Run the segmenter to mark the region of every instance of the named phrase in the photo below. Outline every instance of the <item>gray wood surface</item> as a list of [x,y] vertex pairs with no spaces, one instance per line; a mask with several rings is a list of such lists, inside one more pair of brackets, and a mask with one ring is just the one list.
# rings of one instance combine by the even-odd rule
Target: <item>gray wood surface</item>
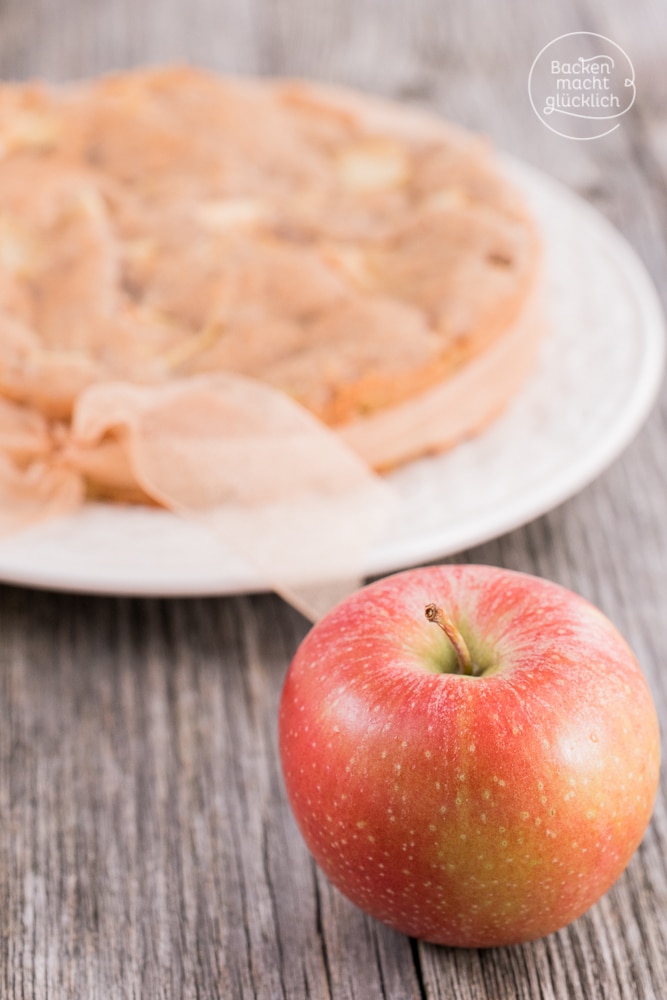
[[[0,588],[0,996],[9,1000],[54,1000],[298,998],[345,1000],[372,998],[559,998],[667,998],[667,817],[663,787],[651,826],[628,870],[605,898],[571,927],[536,944],[484,952],[451,950],[415,943],[370,920],[341,897],[314,868],[288,809],[276,757],[276,713],[282,679],[307,623],[273,595],[193,600],[132,600],[48,593],[4,586]],[[186,60],[233,72],[305,75],[346,83],[423,104],[493,136],[501,146],[559,177],[601,209],[635,245],[667,300],[667,6],[660,0],[565,0],[561,4],[474,0],[110,0],[2,0],[0,7],[0,71],[5,78],[70,78],[149,61]],[[457,557],[542,574],[573,588],[598,604],[624,631],[643,663],[664,723],[667,718],[667,502],[667,397],[623,457],[579,496],[523,529]],[[594,142],[572,142],[550,134],[527,104],[526,81],[532,58],[551,38],[574,29],[601,32],[624,46],[637,69],[638,102],[613,136]]]

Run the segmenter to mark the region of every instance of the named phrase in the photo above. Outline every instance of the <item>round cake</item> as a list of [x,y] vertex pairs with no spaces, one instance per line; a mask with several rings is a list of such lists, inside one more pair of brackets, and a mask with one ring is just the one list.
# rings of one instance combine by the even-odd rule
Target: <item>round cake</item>
[[[151,386],[218,372],[238,373],[280,390],[334,431],[373,468],[380,471],[450,445],[485,426],[511,398],[533,364],[541,330],[539,310],[540,247],[536,226],[519,193],[502,173],[488,142],[415,109],[346,91],[303,82],[227,79],[191,67],[135,71],[68,86],[4,85],[0,95],[0,450],[24,467],[31,457],[30,433],[21,434],[37,414],[52,446],[65,436],[80,394],[94,383],[118,380]],[[123,441],[111,429],[80,463],[90,495],[133,499],[132,469],[117,458]]]

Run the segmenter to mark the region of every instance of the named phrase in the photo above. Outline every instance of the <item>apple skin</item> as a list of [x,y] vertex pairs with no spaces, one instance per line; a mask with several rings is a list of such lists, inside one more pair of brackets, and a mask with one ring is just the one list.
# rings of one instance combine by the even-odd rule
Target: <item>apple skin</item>
[[[360,908],[403,933],[441,944],[470,947],[506,945],[542,937],[573,921],[602,896],[626,867],[649,822],[658,786],[660,749],[658,721],[650,692],[631,649],[607,618],[583,598],[545,579],[487,566],[447,565],[406,571],[380,580],[345,599],[310,631],[297,651],[284,682],[279,713],[280,756],[289,800],[307,847],[332,883]],[[482,673],[479,677],[456,674],[457,660],[448,638],[423,612],[431,601],[445,609],[458,627]]]

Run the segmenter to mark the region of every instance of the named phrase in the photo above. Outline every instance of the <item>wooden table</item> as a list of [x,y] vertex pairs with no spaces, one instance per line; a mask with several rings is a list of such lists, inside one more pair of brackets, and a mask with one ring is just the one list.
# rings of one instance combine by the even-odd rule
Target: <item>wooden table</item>
[[[78,596],[2,586],[0,595],[0,995],[7,1000],[277,998],[542,998],[667,998],[667,815],[661,794],[651,826],[628,870],[604,899],[568,929],[531,945],[482,952],[452,950],[415,943],[367,918],[331,888],[312,863],[289,812],[275,748],[277,704],[286,667],[308,624],[274,595],[172,600]],[[568,183],[612,220],[641,254],[666,300],[667,289],[667,10],[661,0],[549,3],[417,0],[140,0],[62,0],[59,4],[6,0],[0,9],[0,65],[4,77],[70,78],[147,61],[187,60],[234,72],[310,75],[433,106],[446,115],[492,135],[500,145]],[[663,720],[667,719],[667,614],[667,398],[622,458],[581,494],[527,527],[457,557],[542,574],[582,593],[601,607],[629,638],[645,668]],[[552,134],[538,121],[527,102],[527,72],[536,53],[552,38],[574,29],[601,32],[624,46],[637,69],[638,102],[613,135],[594,142],[574,142]]]

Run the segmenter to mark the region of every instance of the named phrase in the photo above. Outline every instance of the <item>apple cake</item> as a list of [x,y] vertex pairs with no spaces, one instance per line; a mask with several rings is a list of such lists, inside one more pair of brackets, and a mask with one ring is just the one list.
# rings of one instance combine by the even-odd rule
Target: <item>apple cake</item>
[[[533,364],[541,329],[539,310],[540,249],[537,228],[518,191],[502,174],[488,142],[420,111],[351,92],[298,81],[229,79],[186,66],[134,71],[61,87],[38,83],[0,87],[0,454],[24,469],[38,449],[57,448],[66,436],[79,398],[92,384],[118,381],[150,386],[232,371],[283,392],[338,435],[376,471],[446,447],[480,429],[505,406]],[[123,459],[121,438],[111,426],[79,462],[90,495],[133,499],[132,470]]]

